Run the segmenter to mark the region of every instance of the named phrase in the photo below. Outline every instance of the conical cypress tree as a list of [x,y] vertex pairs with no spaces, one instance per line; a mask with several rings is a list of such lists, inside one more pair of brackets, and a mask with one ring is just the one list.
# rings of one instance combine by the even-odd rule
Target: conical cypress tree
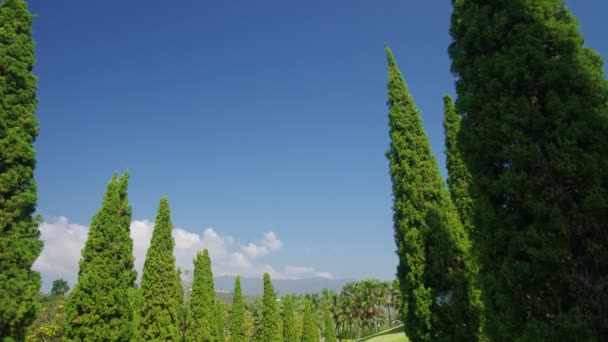
[[138,339],[142,341],[179,341],[180,297],[181,285],[176,274],[175,259],[173,254],[174,242],[172,235],[173,226],[171,220],[168,199],[163,197],[160,202],[150,246],[147,251],[141,282],[140,293],[140,304],[136,311],[137,317]]
[[312,312],[311,304],[310,300],[306,300],[305,306],[304,317],[303,315],[302,335],[301,342],[319,342],[319,333]]
[[431,151],[419,114],[391,52],[387,46],[389,80],[388,85],[388,99],[391,146],[387,153],[390,163],[394,202],[394,227],[399,261],[397,273],[403,294],[406,333],[412,341],[444,340],[459,341],[473,341],[479,338],[480,314],[480,303],[472,282],[470,255],[470,243],[448,194]]
[[460,132],[461,118],[457,113],[453,101],[449,95],[443,96],[444,106],[444,120],[443,124],[445,132],[446,162],[448,173],[447,183],[452,201],[456,207],[463,226],[472,239],[473,232],[472,217],[472,208],[473,202],[470,193],[471,176],[462,158],[457,141],[459,130]]
[[223,303],[218,299],[216,300],[215,309],[215,315],[217,323],[217,339],[215,339],[219,342],[224,342],[226,341],[225,336],[225,329],[224,312]]
[[324,342],[336,342],[337,340],[336,332],[334,324],[334,321],[330,312],[326,311],[324,323]]
[[234,291],[233,302],[230,311],[230,342],[247,342],[247,334],[245,320],[245,308],[241,291],[240,278],[237,274],[235,281],[235,286]]
[[194,272],[191,296],[186,328],[185,339],[188,342],[215,342],[218,336],[217,329],[217,318],[215,315],[215,295],[211,265],[211,261],[207,249],[204,249],[203,253],[198,252],[194,263]]
[[34,172],[36,161],[33,144],[39,132],[38,123],[34,113],[37,105],[36,95],[37,81],[32,71],[35,61],[34,43],[31,37],[32,16],[23,0],[4,0],[0,5],[0,340],[12,338],[23,339],[25,329],[35,318],[38,308],[37,298],[40,286],[40,277],[38,273],[31,270],[31,266],[40,254],[42,247],[38,230],[38,218],[33,217],[37,200]]
[[281,342],[282,340],[281,321],[280,316],[276,302],[276,296],[269,273],[265,273],[263,278],[264,284],[263,298],[262,329],[262,340],[266,342]]
[[283,302],[283,342],[298,342],[298,336],[293,304],[291,296],[285,296]]
[[107,188],[102,206],[93,217],[88,237],[83,250],[77,283],[66,305],[66,323],[64,331],[64,340],[109,341],[128,341],[133,338],[135,329],[131,301],[136,273],[134,269],[133,245],[130,235],[131,208],[128,202],[127,189],[129,176],[126,172],[119,180],[115,173]]
[[471,191],[474,199],[473,220],[478,236],[476,247],[480,252],[481,272],[489,332],[496,341],[529,340],[604,340],[608,335],[608,240],[608,87],[601,58],[583,45],[577,22],[562,0],[507,1],[455,0],[451,28],[453,40],[449,50],[452,61],[452,71],[458,76],[456,109],[463,119],[458,144],[473,180]]

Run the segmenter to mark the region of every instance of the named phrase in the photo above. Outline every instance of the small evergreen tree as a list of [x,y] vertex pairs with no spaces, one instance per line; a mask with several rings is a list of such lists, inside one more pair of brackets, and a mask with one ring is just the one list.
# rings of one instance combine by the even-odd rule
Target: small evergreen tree
[[34,321],[39,307],[38,296],[41,283],[39,273],[31,270],[32,265],[38,257],[42,249],[42,243],[39,238],[38,226],[39,218],[33,216],[37,203],[36,185],[34,174],[36,159],[33,144],[39,132],[38,122],[35,116],[37,81],[32,72],[35,61],[34,42],[31,37],[32,33],[32,17],[24,0],[4,0],[0,5],[0,340],[23,339],[26,327]]
[[311,303],[307,298],[305,305],[305,309],[303,319],[302,331],[302,335],[301,342],[319,342],[319,333],[316,324],[314,316],[313,318]]
[[215,295],[210,257],[207,249],[204,249],[203,253],[198,252],[194,263],[194,272],[192,288],[185,337],[187,342],[215,342],[218,336],[217,327],[218,325],[215,313]]
[[225,334],[225,323],[224,316],[225,312],[224,310],[223,303],[218,299],[216,300],[215,309],[215,314],[217,322],[217,341],[220,342],[224,342],[226,341]]
[[281,321],[280,316],[276,302],[276,296],[269,273],[265,273],[263,279],[264,283],[263,300],[262,327],[262,340],[266,342],[281,342],[282,340]]
[[173,254],[174,242],[172,235],[173,225],[171,221],[168,199],[163,197],[160,202],[150,246],[147,251],[140,288],[140,304],[136,312],[137,316],[138,339],[142,341],[180,341],[179,330],[181,304],[180,299],[181,284],[176,274],[175,259]]
[[388,89],[389,121],[391,145],[387,155],[390,161],[390,168],[393,187],[394,209],[393,221],[399,261],[397,273],[400,282],[404,303],[404,320],[406,333],[412,341],[446,340],[455,341],[474,341],[479,339],[481,306],[478,291],[474,288],[470,252],[470,242],[459,219],[455,208],[449,197],[423,128],[420,116],[391,52],[387,46],[389,82]]
[[230,342],[247,342],[247,336],[245,320],[245,308],[241,291],[240,278],[237,274],[235,281],[233,301],[230,312]]
[[130,341],[134,335],[133,311],[131,301],[136,275],[134,268],[133,245],[130,235],[131,208],[128,202],[127,189],[129,176],[126,172],[120,179],[116,174],[112,177],[104,197],[102,206],[93,217],[87,240],[84,247],[79,265],[78,281],[67,302],[64,340],[71,341]]
[[476,233],[476,250],[480,252],[481,275],[489,336],[496,341],[543,341],[560,340],[595,341],[606,340],[608,333],[608,157],[608,87],[601,58],[584,44],[577,21],[562,0],[508,1],[454,0],[451,28],[453,42],[449,49],[454,74],[458,77],[456,109],[463,119],[457,145],[472,176],[473,217]]
[[298,342],[298,336],[296,323],[293,304],[292,297],[288,295],[289,296],[284,296],[283,303],[283,342]]
[[324,342],[336,342],[337,340],[336,332],[331,312],[327,310],[325,315],[324,328],[325,332],[324,333]]

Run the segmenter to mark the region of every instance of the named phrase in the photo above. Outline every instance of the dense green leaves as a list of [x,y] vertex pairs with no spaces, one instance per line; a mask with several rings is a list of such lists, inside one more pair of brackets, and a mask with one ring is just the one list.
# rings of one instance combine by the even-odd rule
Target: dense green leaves
[[194,263],[194,277],[192,287],[192,291],[186,327],[185,338],[186,342],[215,342],[218,336],[217,327],[218,326],[216,314],[215,301],[215,295],[210,257],[207,249],[204,249],[203,253],[198,252]]
[[176,273],[175,258],[173,254],[174,242],[172,235],[173,226],[171,220],[168,199],[164,196],[160,202],[150,246],[147,251],[141,282],[140,295],[140,302],[136,311],[137,319],[138,339],[142,341],[180,341],[179,329],[181,304],[179,301],[181,297],[177,291],[182,291],[180,280]]
[[443,124],[445,132],[445,144],[446,164],[448,172],[447,182],[451,198],[457,209],[459,217],[467,233],[474,237],[472,219],[472,208],[473,202],[470,193],[471,176],[462,158],[462,155],[458,147],[458,135],[460,131],[461,119],[457,113],[453,102],[450,96],[446,95],[443,97],[444,107],[444,120]]
[[314,315],[313,317],[311,302],[308,300],[306,300],[304,313],[303,320],[302,335],[301,342],[319,342],[319,333],[316,325]]
[[608,237],[606,230],[608,215],[608,90],[600,56],[584,46],[577,22],[561,0],[507,1],[455,0],[452,18],[450,55],[452,59],[452,71],[458,76],[456,108],[463,120],[458,142],[473,181],[471,190],[474,200],[474,223],[478,236],[476,247],[481,255],[483,291],[488,312],[488,330],[494,340],[602,340],[608,336]]
[[291,296],[285,296],[283,300],[283,342],[298,342],[298,336],[293,303]]
[[324,341],[327,342],[335,342],[337,341],[336,332],[333,319],[331,313],[328,311],[326,311],[324,319]]
[[232,342],[247,342],[247,334],[245,322],[245,308],[242,296],[240,281],[240,277],[237,275],[235,280],[235,284],[233,298],[233,302],[230,311],[230,322],[229,320],[230,340]]
[[70,288],[67,282],[63,279],[58,279],[53,281],[51,291],[51,296],[64,296],[68,292]]
[[393,208],[394,212],[393,220],[399,261],[397,274],[402,288],[404,307],[404,321],[408,337],[414,341],[444,340],[457,341],[473,341],[479,338],[480,314],[480,305],[477,292],[474,288],[470,271],[470,243],[447,192],[428,142],[419,114],[391,52],[387,46],[388,64],[388,95],[389,121],[391,145],[387,154],[389,158],[394,200]]
[[219,342],[225,342],[226,338],[225,337],[225,311],[223,306],[224,304],[218,299],[217,298],[215,305],[215,314],[217,325],[217,339],[215,339]]
[[263,342],[281,342],[282,340],[281,318],[279,312],[276,301],[276,295],[269,274],[265,272],[263,282],[264,280],[263,305],[261,337]]
[[38,273],[31,270],[32,265],[40,253],[42,248],[37,225],[39,220],[32,216],[35,211],[37,199],[34,171],[36,160],[33,144],[39,132],[38,123],[35,115],[37,80],[31,72],[35,62],[34,42],[31,37],[32,16],[23,0],[4,0],[0,5],[0,340],[6,338],[22,339],[25,329],[35,318],[38,307],[36,299],[40,286],[40,278]]
[[136,275],[134,268],[133,245],[130,235],[131,208],[128,202],[127,185],[129,177],[127,173],[119,179],[115,174],[107,187],[102,206],[93,217],[87,240],[83,249],[78,278],[78,282],[67,303],[66,312],[65,340],[110,341],[128,341],[132,339],[134,330],[131,295]]

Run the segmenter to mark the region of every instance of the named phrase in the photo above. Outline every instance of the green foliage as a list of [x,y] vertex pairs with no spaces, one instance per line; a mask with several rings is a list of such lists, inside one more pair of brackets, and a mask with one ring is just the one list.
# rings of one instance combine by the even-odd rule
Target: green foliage
[[276,302],[276,296],[269,273],[265,273],[264,276],[263,306],[262,317],[262,341],[267,342],[282,342],[281,320],[278,308]]
[[176,273],[175,258],[173,254],[174,242],[172,235],[173,225],[171,221],[168,199],[163,197],[160,202],[150,246],[147,251],[141,282],[140,293],[140,303],[136,311],[137,319],[138,341],[180,341],[179,329],[181,308],[182,303],[180,301],[181,283]]
[[478,339],[480,320],[480,306],[477,291],[473,288],[470,270],[470,243],[443,182],[423,128],[420,116],[391,52],[387,46],[388,64],[388,99],[390,135],[391,143],[387,156],[389,158],[394,200],[393,208],[394,212],[393,220],[399,261],[397,273],[402,289],[404,305],[403,315],[408,337],[414,341],[446,340],[455,341],[473,341]]
[[301,342],[319,342],[319,333],[312,312],[312,307],[311,303],[308,299],[305,304],[305,309],[303,318],[303,322],[302,335]]
[[203,253],[198,252],[194,263],[194,274],[192,286],[192,291],[186,327],[185,338],[186,342],[215,342],[218,336],[217,327],[218,325],[215,313],[215,295],[210,257],[207,249],[204,249]]
[[133,245],[130,235],[131,208],[128,202],[127,187],[129,176],[127,172],[120,178],[115,174],[108,185],[101,207],[93,217],[88,237],[82,253],[77,284],[71,294],[67,303],[64,340],[109,341],[128,341],[132,339],[134,332],[133,314],[131,301],[136,273],[134,269]]
[[54,341],[58,342],[62,340],[64,315],[64,311],[66,299],[63,296],[55,295],[44,296],[43,294],[41,302],[41,310],[36,320],[31,324],[27,330],[25,342]]
[[458,135],[460,130],[461,118],[457,113],[453,101],[449,95],[443,96],[444,106],[444,120],[443,124],[445,132],[446,162],[448,173],[447,183],[452,201],[456,207],[463,226],[469,235],[473,238],[472,209],[473,202],[470,193],[471,176],[462,158],[461,152],[458,147]]
[[53,281],[51,291],[51,295],[54,296],[65,296],[67,292],[69,292],[70,287],[69,286],[67,282],[63,279],[58,279]]
[[480,252],[482,282],[490,337],[497,341],[524,340],[528,341],[569,340],[591,341],[604,340],[608,333],[608,237],[606,233],[608,218],[608,89],[601,58],[585,46],[577,22],[562,0],[508,1],[455,0],[451,26],[452,43],[449,50],[452,61],[452,70],[458,78],[456,107],[463,120],[458,140],[465,162],[473,180],[471,191],[474,199],[473,220],[477,232],[476,247]]
[[237,274],[235,281],[234,293],[233,300],[230,312],[230,342],[247,342],[247,334],[245,322],[245,308],[241,291],[240,278]]
[[295,317],[293,304],[291,296],[285,296],[283,299],[283,342],[298,342],[298,336]]
[[217,322],[217,341],[220,342],[224,342],[226,341],[225,334],[225,311],[223,306],[224,304],[218,299],[216,299],[215,306],[215,314]]
[[34,172],[36,161],[33,144],[39,132],[38,122],[35,116],[37,80],[31,72],[35,62],[34,42],[31,37],[32,17],[24,0],[4,0],[0,5],[0,340],[9,338],[22,339],[26,328],[35,318],[39,305],[36,300],[40,286],[40,276],[30,268],[41,252],[42,244],[39,238],[38,226],[39,218],[33,216],[36,206],[37,198]]
[[328,310],[325,315],[324,328],[324,341],[327,342],[335,342],[337,341],[336,332],[333,319],[331,314]]

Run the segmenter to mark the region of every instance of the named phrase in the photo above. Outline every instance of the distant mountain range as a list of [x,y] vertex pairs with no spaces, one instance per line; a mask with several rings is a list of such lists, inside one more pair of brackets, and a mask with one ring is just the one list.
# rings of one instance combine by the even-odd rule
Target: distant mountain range
[[[297,294],[316,293],[320,292],[325,288],[331,289],[340,292],[345,284],[355,280],[346,279],[307,278],[309,279],[272,280],[273,285],[275,290],[279,296],[287,294]],[[263,279],[247,278],[241,277],[241,288],[244,295],[256,296],[263,293]],[[214,278],[214,286],[217,292],[233,292],[235,276],[220,276]]]

